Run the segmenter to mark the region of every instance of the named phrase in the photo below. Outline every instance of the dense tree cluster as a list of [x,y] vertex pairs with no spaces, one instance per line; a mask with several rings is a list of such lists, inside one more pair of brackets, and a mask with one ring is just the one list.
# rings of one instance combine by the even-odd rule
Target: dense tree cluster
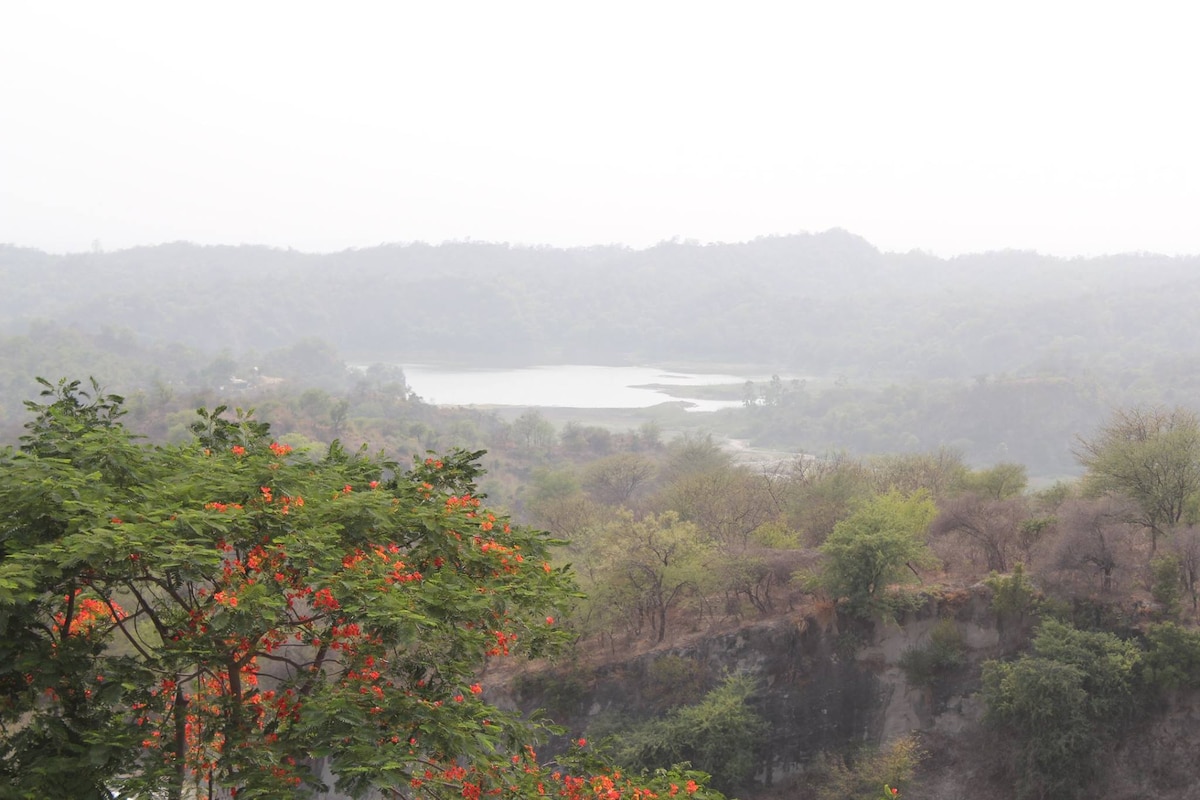
[[532,796],[646,798],[675,793],[714,798],[698,773],[664,772],[625,776],[601,765],[546,767],[536,760],[537,725],[488,703],[477,673],[489,659],[553,654],[571,639],[560,618],[575,591],[569,571],[552,565],[551,540],[490,510],[476,492],[477,454],[460,451],[419,461],[410,469],[334,445],[316,459],[270,437],[269,427],[246,414],[200,410],[189,442],[165,447],[141,444],[122,422],[122,398],[66,382],[46,386],[19,449],[0,452],[0,781],[5,797],[188,797],[226,793],[242,797],[298,796],[324,782],[316,759],[327,762],[339,789],[356,795],[377,788],[401,798]]

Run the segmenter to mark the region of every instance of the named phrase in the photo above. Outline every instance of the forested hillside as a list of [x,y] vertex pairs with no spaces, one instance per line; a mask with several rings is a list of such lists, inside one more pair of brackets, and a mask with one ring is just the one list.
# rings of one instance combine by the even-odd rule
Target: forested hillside
[[1149,403],[1193,405],[1200,362],[1200,326],[1189,312],[1200,300],[1200,259],[1143,255],[1063,260],[1015,250],[944,259],[921,253],[884,253],[847,232],[835,230],[820,234],[765,238],[737,244],[664,243],[641,251],[617,246],[563,249],[469,242],[391,245],[319,255],[257,247],[205,247],[181,243],[106,253],[55,255],[7,246],[0,250],[0,423],[12,427],[35,376],[102,374],[111,390],[155,396],[210,391],[257,376],[342,393],[357,385],[345,363],[565,364],[683,364],[781,373],[785,381],[730,390],[747,407],[708,418],[703,427],[765,447],[817,453],[844,450],[859,455],[953,447],[975,465],[1015,459],[1040,478],[1077,473],[1071,442],[1116,408]]
[[920,253],[881,253],[862,239],[836,229],[822,234],[765,238],[738,244],[665,243],[640,251],[617,246],[567,249],[539,248],[470,242],[392,245],[320,255],[253,247],[204,247],[181,243],[113,252],[58,256],[12,247],[0,247],[0,324],[4,333],[24,333],[35,320],[69,321],[86,329],[121,327],[152,340],[179,341],[204,349],[269,350],[315,336],[354,358],[448,359],[474,362],[597,363],[682,360],[771,364],[789,372],[884,377],[962,378],[1020,371],[1137,371],[1195,364],[1196,323],[1188,312],[1200,295],[1200,260],[1139,255],[1068,261],[1014,251],[941,259]]

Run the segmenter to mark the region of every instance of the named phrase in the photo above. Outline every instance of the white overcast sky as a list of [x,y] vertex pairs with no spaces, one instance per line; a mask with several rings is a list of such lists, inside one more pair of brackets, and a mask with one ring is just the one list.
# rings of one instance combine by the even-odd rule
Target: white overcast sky
[[0,241],[61,252],[177,241],[268,245],[322,252],[389,242],[471,239],[559,245],[622,243],[641,247],[672,237],[725,242],[841,226],[886,250],[924,249],[942,255],[1013,247],[1066,255],[1135,251],[1200,254],[1200,7],[1191,2],[844,2],[438,2],[12,2],[0,3]]

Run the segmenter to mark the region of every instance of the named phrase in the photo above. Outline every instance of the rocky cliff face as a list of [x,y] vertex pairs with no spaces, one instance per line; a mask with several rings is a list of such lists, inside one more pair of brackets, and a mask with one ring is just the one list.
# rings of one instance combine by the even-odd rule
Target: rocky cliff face
[[[577,665],[524,676],[511,683],[504,702],[529,710],[544,708],[575,737],[586,732],[593,723],[615,713],[636,719],[652,717],[671,705],[695,702],[725,674],[752,674],[761,687],[754,699],[756,710],[769,722],[770,732],[754,783],[737,791],[743,799],[772,796],[780,788],[796,782],[818,753],[884,743],[917,730],[935,739],[953,740],[978,729],[983,707],[974,695],[978,687],[978,662],[1002,654],[1012,637],[989,610],[986,590],[933,600],[894,624],[863,624],[842,618],[784,617],[761,621],[620,661],[589,668]],[[950,619],[967,647],[968,663],[930,688],[911,686],[899,660],[908,648],[924,646],[940,619]]]
[[[1029,633],[1028,625],[997,618],[990,610],[990,595],[984,587],[937,597],[893,624],[861,624],[842,618],[778,617],[707,635],[695,634],[685,642],[623,659],[611,658],[599,664],[569,664],[487,680],[490,701],[531,712],[543,708],[569,732],[542,752],[546,755],[615,715],[634,720],[655,717],[670,707],[696,702],[726,674],[750,674],[761,686],[752,701],[771,729],[753,780],[735,791],[740,800],[802,800],[807,797],[805,773],[818,753],[885,743],[916,731],[928,756],[906,796],[932,800],[1009,800],[1015,796],[1004,738],[982,725],[984,706],[978,698],[980,662],[1017,651]],[[1106,771],[1090,795],[1103,800],[1200,800],[1200,696],[1180,693],[1134,725],[1100,757]],[[966,648],[967,662],[927,686],[913,686],[899,662],[907,649],[927,646],[935,626],[944,619],[952,622]]]

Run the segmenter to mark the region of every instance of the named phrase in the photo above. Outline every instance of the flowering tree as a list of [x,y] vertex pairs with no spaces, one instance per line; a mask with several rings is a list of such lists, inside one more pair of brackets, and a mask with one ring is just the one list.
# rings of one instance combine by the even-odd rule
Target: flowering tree
[[141,445],[120,422],[122,399],[67,382],[47,388],[19,449],[0,452],[0,783],[8,797],[282,797],[322,789],[313,759],[328,757],[340,791],[358,795],[375,789],[399,798],[558,796],[624,798],[679,794],[716,798],[697,773],[665,772],[634,780],[600,764],[540,765],[533,752],[536,725],[486,703],[476,676],[487,659],[552,654],[569,639],[554,616],[575,591],[570,573],[549,564],[551,540],[488,511],[475,491],[478,452],[431,457],[408,470],[335,444],[316,462],[270,439],[268,426],[243,414],[199,411],[192,443],[164,448]]

